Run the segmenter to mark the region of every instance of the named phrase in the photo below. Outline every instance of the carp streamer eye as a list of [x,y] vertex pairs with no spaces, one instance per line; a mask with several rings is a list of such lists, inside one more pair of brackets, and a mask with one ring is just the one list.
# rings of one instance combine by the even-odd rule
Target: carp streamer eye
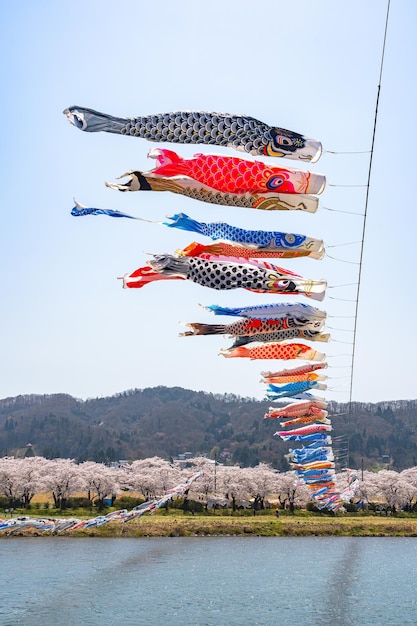
[[293,144],[292,140],[288,137],[280,135],[277,135],[275,139],[275,141],[277,145],[286,146],[292,146]]
[[285,178],[282,176],[277,175],[279,176],[273,176],[266,184],[267,188],[272,190],[276,190],[277,189],[285,182]]

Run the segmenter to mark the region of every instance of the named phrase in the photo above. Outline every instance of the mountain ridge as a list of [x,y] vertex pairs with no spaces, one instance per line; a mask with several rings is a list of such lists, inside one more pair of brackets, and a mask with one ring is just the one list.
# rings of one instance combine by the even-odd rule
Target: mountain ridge
[[[240,397],[233,394],[215,394],[176,387],[158,387],[126,390],[111,396],[81,400],[65,393],[49,394],[27,394],[0,399],[0,455],[22,456],[29,452],[49,458],[63,457],[102,462],[158,456],[170,459],[184,452],[215,457],[221,462],[250,466],[262,462],[269,463],[281,471],[288,469],[287,457],[289,445],[273,435],[280,427],[279,420],[263,418],[272,402]],[[372,468],[381,466],[399,470],[417,465],[417,400],[401,400],[392,402],[343,404],[331,401],[327,404],[333,427],[333,446],[340,466]]]

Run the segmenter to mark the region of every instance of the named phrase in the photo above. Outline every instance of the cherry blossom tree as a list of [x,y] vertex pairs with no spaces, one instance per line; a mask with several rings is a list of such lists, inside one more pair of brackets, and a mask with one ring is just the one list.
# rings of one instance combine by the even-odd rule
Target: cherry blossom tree
[[44,479],[44,486],[46,491],[51,492],[54,500],[55,507],[63,509],[66,507],[67,500],[70,496],[83,489],[84,483],[82,475],[80,470],[80,466],[76,464],[74,460],[68,459],[60,459],[48,460],[45,468],[46,472]]
[[20,497],[24,504],[25,509],[28,506],[35,495],[44,489],[45,485],[45,479],[48,463],[45,458],[37,456],[38,457],[30,457],[19,459],[20,463]]
[[364,509],[370,506],[372,507],[376,501],[381,498],[381,494],[379,492],[379,488],[376,479],[376,474],[367,470],[362,472],[361,478],[359,481],[358,488],[356,492],[356,496]]
[[259,509],[265,509],[265,499],[275,492],[276,486],[278,484],[277,477],[278,472],[269,465],[264,463],[261,463],[252,468],[247,468],[244,472],[246,485],[248,492],[254,500],[254,512]]
[[166,490],[172,488],[179,482],[181,482],[180,475],[180,470],[172,465],[167,461],[158,457],[153,457],[146,459],[138,460],[133,462],[126,471],[125,475],[128,484],[131,490],[141,493],[146,500],[153,499],[158,496],[163,495]]
[[296,506],[304,506],[311,498],[309,494],[308,489],[297,477],[293,471],[289,471],[277,474],[276,486],[275,488],[277,497],[282,509],[286,509],[287,505],[292,512]]
[[232,502],[233,511],[235,511],[240,501],[248,499],[248,494],[247,483],[244,477],[245,470],[242,469],[238,466],[225,466],[219,465],[217,468],[217,486],[218,492],[223,493],[225,498]]
[[392,470],[382,470],[376,474],[380,492],[385,499],[388,507],[394,513],[399,509],[403,508],[407,505],[411,506],[412,501],[416,496],[416,488],[412,481],[413,472],[409,471],[406,475],[404,472],[398,473]]
[[117,469],[107,467],[104,464],[87,461],[79,465],[80,473],[80,477],[87,492],[88,498],[91,502],[97,501],[99,510],[104,509],[104,498],[109,495],[113,498],[113,496],[119,488],[119,484],[117,478]]
[[21,459],[17,459],[12,457],[4,457],[0,459],[0,489],[8,498],[11,507],[16,502],[21,501],[24,507],[28,506],[36,493],[43,489],[47,461],[42,457],[29,457]]
[[[207,502],[210,496],[216,495],[217,491],[217,478],[218,474],[221,470],[221,465],[218,463],[206,457],[199,456],[187,460],[188,471],[202,471],[204,475],[192,484],[190,492],[196,496],[197,498]],[[186,472],[185,468],[182,472]]]
[[20,469],[19,461],[13,457],[2,457],[0,460],[0,491],[8,498],[10,507],[12,507],[14,503],[18,501],[20,497],[20,484],[19,467]]
[[403,470],[400,475],[405,481],[403,488],[404,497],[405,501],[405,508],[410,511],[414,511],[417,503],[417,467],[414,467]]

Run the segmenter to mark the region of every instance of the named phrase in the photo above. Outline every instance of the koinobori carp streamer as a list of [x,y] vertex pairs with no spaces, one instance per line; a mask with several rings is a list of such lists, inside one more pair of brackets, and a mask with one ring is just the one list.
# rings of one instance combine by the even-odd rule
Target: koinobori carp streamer
[[317,259],[322,259],[324,255],[324,244],[322,240],[296,233],[288,233],[277,231],[248,230],[222,222],[206,223],[195,220],[183,213],[179,213],[167,218],[169,222],[165,221],[163,224],[172,228],[176,228],[193,232],[209,237],[214,240],[224,240],[240,244],[244,244],[261,251],[265,248],[270,252],[275,252],[279,253],[289,251],[294,258],[299,251],[299,256],[310,256]]
[[178,176],[186,176],[219,191],[229,193],[262,193],[271,191],[284,193],[319,194],[324,190],[326,182],[325,176],[321,174],[302,170],[291,170],[272,166],[260,161],[251,161],[229,156],[211,154],[205,155],[199,153],[190,158],[183,158],[173,151],[159,148],[149,151],[148,156],[156,159],[157,165],[153,171],[156,175],[169,177]]
[[[165,275],[189,280],[203,286],[218,290],[227,290],[242,288],[261,293],[290,294],[301,294],[316,300],[324,299],[327,283],[323,280],[316,281],[303,278],[276,266],[253,260],[243,264],[236,262],[225,257],[212,257],[208,258],[192,257],[186,257],[178,258],[172,255],[154,255],[153,259],[147,263],[158,276]],[[123,277],[123,285],[127,288],[140,288],[144,285],[140,269]],[[152,275],[147,272],[146,283],[152,281]]]
[[137,170],[132,170],[121,175],[118,179],[128,177],[124,183],[114,183],[104,182],[107,187],[123,192],[130,191],[167,191],[185,196],[191,199],[217,205],[264,210],[278,210],[282,211],[295,210],[313,213],[317,211],[319,200],[317,196],[309,194],[296,194],[271,192],[255,193],[247,192],[238,194],[219,191],[186,176],[165,177],[154,174],[152,170],[145,172]]
[[228,358],[238,358],[263,359],[279,359],[283,360],[298,359],[303,359],[315,361],[321,361],[325,360],[325,354],[319,352],[304,344],[296,343],[270,343],[259,346],[247,347],[243,346],[235,348],[221,350],[219,353]]
[[286,158],[314,162],[321,158],[322,146],[320,142],[293,131],[269,125],[250,116],[200,111],[180,111],[128,118],[117,117],[88,108],[75,105],[67,108],[63,112],[74,126],[83,131],[90,132],[101,131],[142,138],[150,141],[186,144],[200,144],[225,146],[254,155]]
[[225,334],[235,336],[247,336],[273,332],[277,332],[283,330],[294,329],[300,327],[317,331],[322,329],[323,322],[319,321],[312,321],[303,317],[286,317],[275,319],[263,319],[245,318],[229,324],[214,324],[192,323],[185,323],[191,329],[184,333],[184,336],[195,335],[202,335]]
[[214,305],[204,306],[203,308],[217,315],[235,316],[258,318],[279,318],[289,316],[293,317],[297,316],[307,318],[311,320],[325,320],[327,316],[326,312],[319,309],[308,304],[297,302],[293,303],[289,302],[285,303],[278,303],[237,307],[227,307],[219,305]]

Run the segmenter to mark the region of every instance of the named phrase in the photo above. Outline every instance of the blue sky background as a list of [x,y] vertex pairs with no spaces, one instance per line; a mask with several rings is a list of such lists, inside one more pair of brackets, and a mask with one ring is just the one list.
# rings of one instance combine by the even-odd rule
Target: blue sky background
[[[327,278],[330,287],[321,306],[327,313],[331,343],[311,345],[328,353],[328,390],[320,395],[342,402],[349,400],[353,328],[360,243],[364,218],[347,213],[364,213],[370,154],[326,154],[310,169],[326,174],[328,184],[316,214],[258,211],[209,205],[168,193],[119,193],[103,185],[131,168],[146,170],[153,166],[146,153],[157,145],[138,139],[103,133],[82,133],[70,125],[61,111],[75,104],[126,117],[186,109],[245,113],[273,125],[291,129],[322,141],[325,151],[352,152],[370,151],[387,7],[386,1],[268,0],[148,2],[73,1],[69,4],[51,1],[1,3],[2,144],[1,313],[0,398],[21,394],[65,392],[80,398],[109,395],[129,389],[162,385],[264,398],[259,372],[266,369],[275,370],[300,363],[225,359],[217,353],[232,342],[221,336],[180,338],[181,322],[232,322],[204,311],[198,303],[240,306],[273,302],[277,297],[243,291],[216,292],[187,281],[156,282],[138,290],[124,290],[117,277],[145,264],[147,253],[170,253],[194,240],[193,234],[157,225],[105,217],[71,218],[73,196],[84,205],[116,209],[157,221],[181,211],[200,221],[224,221],[243,228],[295,232],[324,239],[329,254],[324,260],[298,259],[277,263],[308,278]],[[368,209],[358,314],[353,400],[370,402],[416,398],[415,365],[417,342],[410,316],[416,308],[415,253],[416,211],[414,198],[415,172],[416,41],[417,5],[413,0],[391,0]],[[200,152],[240,153],[225,149],[170,145],[184,157]],[[303,164],[283,159],[269,159],[275,166],[307,168]]]

